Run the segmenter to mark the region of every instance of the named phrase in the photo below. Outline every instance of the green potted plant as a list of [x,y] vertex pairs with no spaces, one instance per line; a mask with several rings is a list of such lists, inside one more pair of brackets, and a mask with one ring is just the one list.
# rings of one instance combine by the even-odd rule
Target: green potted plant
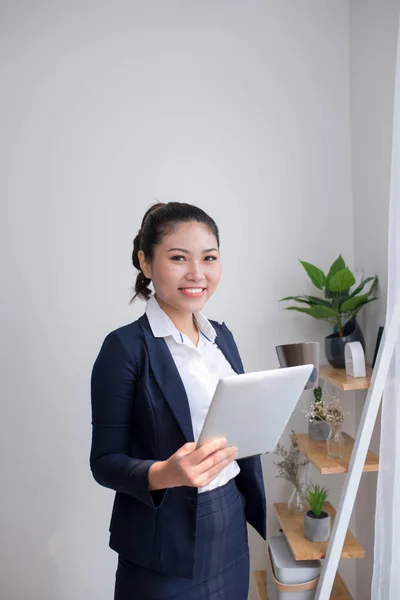
[[[360,341],[365,352],[364,336],[357,321],[357,316],[362,307],[378,298],[375,295],[378,284],[378,277],[368,277],[355,286],[356,280],[352,272],[346,265],[340,254],[330,268],[327,274],[313,264],[304,261],[300,261],[315,287],[324,293],[323,297],[307,295],[289,296],[281,299],[280,302],[287,301],[295,301],[300,305],[286,307],[286,310],[293,310],[307,314],[313,318],[326,320],[334,326],[334,332],[325,338],[325,351],[328,362],[335,368],[345,368],[344,347],[347,342]],[[369,290],[365,292],[364,288],[369,284]]]
[[303,470],[309,463],[308,459],[303,457],[299,449],[296,434],[292,429],[291,434],[291,444],[288,450],[282,444],[278,443],[275,453],[281,459],[273,463],[278,467],[278,473],[277,477],[287,480],[292,486],[292,492],[288,502],[288,507],[291,512],[304,512],[305,507],[304,496]]
[[314,399],[310,401],[305,410],[305,415],[308,420],[308,438],[315,440],[327,440],[330,434],[331,429],[326,417],[326,409],[322,395],[322,390],[320,385],[313,390]]
[[329,537],[331,529],[331,521],[330,516],[323,508],[328,495],[328,491],[326,488],[315,485],[311,485],[306,489],[305,498],[310,508],[307,512],[304,513],[304,537],[312,542],[325,542]]

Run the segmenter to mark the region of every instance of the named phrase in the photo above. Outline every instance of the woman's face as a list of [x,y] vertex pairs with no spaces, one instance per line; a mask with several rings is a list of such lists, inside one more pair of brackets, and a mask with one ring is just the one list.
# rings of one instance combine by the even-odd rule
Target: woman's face
[[215,291],[221,276],[221,261],[216,238],[212,232],[206,225],[193,221],[176,225],[174,232],[165,236],[160,244],[155,246],[153,260],[151,264],[146,261],[143,252],[139,251],[138,256],[142,269],[146,277],[152,279],[157,299],[173,309],[192,313],[203,309],[205,304]]

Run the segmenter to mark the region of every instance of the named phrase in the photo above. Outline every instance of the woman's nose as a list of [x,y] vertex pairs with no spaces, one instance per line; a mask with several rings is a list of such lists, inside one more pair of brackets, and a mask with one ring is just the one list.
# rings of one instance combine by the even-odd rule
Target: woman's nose
[[188,271],[186,275],[187,278],[194,281],[201,281],[204,279],[204,275],[201,263],[197,262],[194,262],[188,265]]

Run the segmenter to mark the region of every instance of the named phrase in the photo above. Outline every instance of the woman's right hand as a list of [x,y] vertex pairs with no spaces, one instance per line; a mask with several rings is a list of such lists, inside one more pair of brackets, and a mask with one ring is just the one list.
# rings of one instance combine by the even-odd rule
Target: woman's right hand
[[203,487],[209,484],[225,467],[236,459],[237,455],[237,447],[226,447],[227,442],[225,438],[219,438],[206,443],[196,450],[196,442],[187,443],[183,446],[168,459],[164,461],[153,463],[149,470],[149,490],[153,490],[170,488],[180,486]]

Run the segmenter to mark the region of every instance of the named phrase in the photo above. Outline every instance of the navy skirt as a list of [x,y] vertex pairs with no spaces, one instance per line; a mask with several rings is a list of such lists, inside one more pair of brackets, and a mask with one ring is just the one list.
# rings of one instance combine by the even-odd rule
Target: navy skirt
[[249,553],[246,521],[244,512],[245,502],[243,495],[239,491],[233,478],[225,485],[198,495],[197,526],[196,537],[194,578],[190,579],[172,575],[168,575],[138,566],[119,555],[114,600],[247,600],[249,584]]

